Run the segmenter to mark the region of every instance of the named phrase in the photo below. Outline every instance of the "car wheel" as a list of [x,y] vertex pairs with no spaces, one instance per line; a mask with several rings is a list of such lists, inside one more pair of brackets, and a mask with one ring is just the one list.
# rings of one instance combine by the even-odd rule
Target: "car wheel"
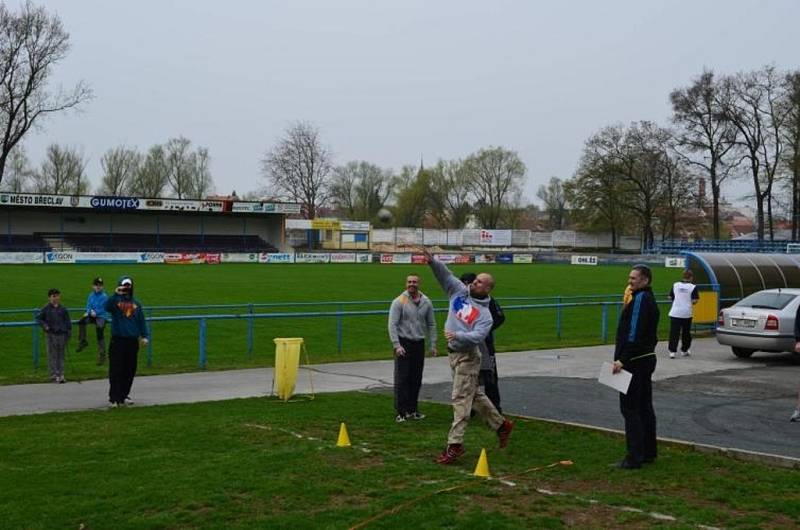
[[732,347],[732,351],[734,355],[740,358],[749,358],[755,351],[755,350],[738,347]]

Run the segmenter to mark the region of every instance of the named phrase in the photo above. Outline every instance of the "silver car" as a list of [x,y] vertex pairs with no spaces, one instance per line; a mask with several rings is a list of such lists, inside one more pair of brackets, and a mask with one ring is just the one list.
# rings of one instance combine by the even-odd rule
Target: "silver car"
[[795,344],[795,320],[800,302],[800,289],[794,288],[760,290],[746,297],[719,313],[716,334],[719,344],[731,346],[733,353],[738,357],[750,357],[755,351],[780,352],[794,352]]

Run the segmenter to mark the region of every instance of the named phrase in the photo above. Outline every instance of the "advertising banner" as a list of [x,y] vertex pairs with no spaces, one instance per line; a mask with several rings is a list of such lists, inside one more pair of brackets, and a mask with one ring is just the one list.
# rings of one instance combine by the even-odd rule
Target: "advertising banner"
[[111,252],[76,252],[73,254],[74,258],[74,263],[139,263],[140,253],[132,252],[119,252],[115,253]]
[[168,253],[164,255],[164,262],[170,264],[201,264],[206,263],[206,253]]
[[90,198],[90,206],[95,209],[112,210],[136,210],[140,208],[140,199],[128,197],[102,196],[95,196]]
[[158,252],[143,252],[145,253],[139,253],[138,263],[146,263],[150,264],[155,263],[164,263],[164,253]]
[[54,263],[75,263],[75,257],[73,252],[63,252],[51,251],[44,254],[45,263],[51,264]]
[[383,264],[392,264],[394,261],[394,255],[392,254],[381,254],[380,257],[380,263]]
[[330,263],[330,254],[326,253],[295,253],[295,263]]
[[425,256],[417,254],[416,254],[412,256],[412,258],[411,262],[414,264],[426,264],[427,262]]
[[412,262],[412,254],[404,253],[402,254],[395,254],[394,257],[394,261],[392,261],[396,264],[411,264]]
[[370,253],[357,253],[356,256],[356,262],[359,263],[372,263],[373,255]]
[[259,263],[259,257],[258,253],[222,253],[221,256],[221,261],[224,263]]
[[512,233],[511,230],[503,230],[481,229],[480,232],[480,245],[487,246],[511,246],[511,237]]
[[356,254],[352,253],[330,253],[330,263],[356,263]]
[[210,264],[220,264],[221,262],[221,254],[217,253],[209,253],[205,254],[205,263]]
[[665,257],[665,267],[670,268],[682,268],[682,269],[686,268],[686,262],[685,258],[679,257]]
[[455,263],[458,264],[467,264],[471,263],[470,255],[464,254],[458,254],[455,259]]
[[505,264],[512,264],[513,262],[513,254],[509,253],[503,253],[495,255],[495,259],[496,263]]
[[451,264],[456,263],[457,255],[455,254],[437,254],[433,257],[442,263],[447,264]]
[[294,263],[294,255],[289,253],[260,253],[258,259],[260,263]]
[[79,197],[75,196],[73,201],[69,200],[73,197],[65,195],[54,195],[15,193],[0,193],[0,205],[21,206],[61,207],[73,207],[72,201],[76,203],[73,205],[78,207]]
[[312,219],[311,222],[311,228],[315,230],[340,230],[340,222],[335,219]]
[[587,256],[571,255],[571,265],[598,265],[598,260],[597,256]]
[[43,254],[40,252],[4,252],[0,254],[0,264],[41,264],[43,261]]
[[474,260],[476,264],[482,264],[495,263],[495,254],[474,254]]
[[533,256],[530,254],[513,254],[513,264],[529,264],[533,263]]
[[262,203],[244,202],[234,202],[231,206],[231,211],[236,212],[259,213],[264,213],[271,214],[275,213],[298,214],[300,213],[300,203],[274,203],[266,202]]

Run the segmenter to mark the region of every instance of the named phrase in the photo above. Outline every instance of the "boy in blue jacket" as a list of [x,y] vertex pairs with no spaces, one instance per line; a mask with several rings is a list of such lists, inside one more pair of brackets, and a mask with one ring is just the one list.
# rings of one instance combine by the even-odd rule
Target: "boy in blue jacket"
[[79,343],[76,351],[80,352],[88,346],[88,342],[86,338],[86,329],[87,323],[91,323],[95,325],[96,329],[97,347],[97,365],[101,365],[105,363],[106,353],[104,334],[104,329],[109,316],[105,309],[105,304],[108,299],[108,295],[104,291],[104,283],[102,278],[98,277],[93,280],[93,289],[87,298],[85,312],[78,323],[79,331]]
[[148,341],[148,331],[144,313],[141,303],[134,296],[133,280],[129,277],[125,276],[120,279],[113,295],[106,300],[105,309],[111,316],[111,341],[109,351],[109,379],[110,383],[109,398],[111,408],[134,404],[129,395],[136,372],[138,361],[138,351],[141,344],[146,345]]

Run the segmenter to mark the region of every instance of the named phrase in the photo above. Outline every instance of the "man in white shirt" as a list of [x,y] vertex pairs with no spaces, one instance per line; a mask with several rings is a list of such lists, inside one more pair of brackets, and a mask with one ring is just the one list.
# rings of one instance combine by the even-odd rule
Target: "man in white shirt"
[[670,359],[676,358],[679,337],[681,342],[681,351],[683,356],[690,356],[691,338],[692,307],[699,301],[699,293],[697,287],[693,282],[693,273],[689,270],[684,270],[681,281],[675,282],[668,296],[673,302],[669,313],[670,321],[670,330],[668,350]]

